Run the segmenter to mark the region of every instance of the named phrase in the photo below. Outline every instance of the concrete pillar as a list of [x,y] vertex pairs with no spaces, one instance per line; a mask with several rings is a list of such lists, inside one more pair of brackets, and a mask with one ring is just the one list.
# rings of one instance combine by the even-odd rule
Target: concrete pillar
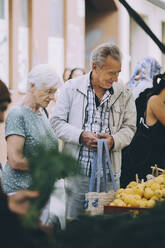
[[49,23],[49,1],[41,0],[33,0],[32,3],[32,35],[31,33],[32,43],[31,49],[32,57],[32,66],[36,64],[43,63],[47,63],[48,61],[48,33],[49,27],[48,29]]
[[18,84],[18,34],[19,16],[19,0],[9,0],[9,87],[10,89],[14,89],[14,92],[16,92]]
[[65,67],[69,67],[73,68],[76,67],[80,67],[84,68],[85,64],[85,0],[65,0],[64,3],[64,30],[65,50]]

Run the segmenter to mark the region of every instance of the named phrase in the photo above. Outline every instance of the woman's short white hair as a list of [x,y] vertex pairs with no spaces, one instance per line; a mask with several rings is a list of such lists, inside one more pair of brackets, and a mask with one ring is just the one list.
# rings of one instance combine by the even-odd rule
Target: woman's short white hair
[[105,63],[106,58],[110,55],[111,56],[118,61],[121,62],[122,57],[119,49],[115,44],[111,43],[103,43],[95,48],[92,52],[90,58],[90,68],[92,69],[93,62],[101,68]]
[[28,89],[30,88],[30,84],[33,83],[36,87],[36,89],[50,88],[52,87],[58,89],[62,86],[62,81],[59,77],[55,70],[51,65],[47,64],[40,64],[35,66],[34,66],[30,72],[28,74]]

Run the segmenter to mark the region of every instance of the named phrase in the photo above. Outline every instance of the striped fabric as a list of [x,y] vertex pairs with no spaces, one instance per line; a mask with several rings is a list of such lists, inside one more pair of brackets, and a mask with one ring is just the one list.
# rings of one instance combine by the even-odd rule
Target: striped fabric
[[[109,122],[110,104],[110,99],[111,95],[109,90],[106,91],[99,105],[100,106],[96,106],[96,99],[97,97],[93,89],[91,84],[88,85],[87,98],[87,104],[85,114],[85,119],[83,127],[84,132],[85,131],[90,131],[96,134],[101,133],[108,133],[110,134]],[[94,154],[93,150],[89,149],[85,146],[82,145],[80,151],[79,156],[79,160],[81,167],[81,171],[83,175],[90,176],[91,172],[91,166],[93,159],[93,154]]]

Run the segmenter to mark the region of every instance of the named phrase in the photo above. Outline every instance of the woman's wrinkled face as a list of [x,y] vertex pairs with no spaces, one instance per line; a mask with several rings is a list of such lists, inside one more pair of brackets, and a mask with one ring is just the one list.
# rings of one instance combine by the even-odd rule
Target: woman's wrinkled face
[[3,123],[5,119],[5,111],[7,110],[9,103],[8,102],[4,102],[0,104],[0,123]]
[[56,88],[52,87],[48,87],[50,88],[38,89],[36,89],[34,93],[35,99],[36,104],[43,108],[46,108],[50,102],[50,101],[54,99],[55,91],[56,93]]

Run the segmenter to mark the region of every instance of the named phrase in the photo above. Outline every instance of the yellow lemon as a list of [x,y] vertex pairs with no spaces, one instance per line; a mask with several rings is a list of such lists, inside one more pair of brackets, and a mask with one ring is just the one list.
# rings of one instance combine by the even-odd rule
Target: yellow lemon
[[128,204],[134,199],[134,195],[129,194],[125,194],[124,196],[123,194],[123,201],[127,204]]
[[115,199],[114,202],[115,206],[126,206],[126,205],[123,201],[119,199]]
[[139,207],[139,205],[138,200],[137,200],[134,198],[135,199],[131,199],[129,203],[130,203],[131,207]]
[[120,194],[121,193],[125,191],[123,190],[125,189],[121,188],[120,189],[116,191],[116,195]]
[[150,199],[154,194],[155,193],[151,190],[152,189],[148,187],[146,188],[145,188],[144,192],[144,196],[146,199]]
[[154,179],[151,179],[149,180],[145,183],[146,187],[150,187],[154,182]]
[[163,189],[161,190],[162,194],[162,197],[165,197],[165,189]]
[[155,204],[155,200],[150,199],[150,200],[147,201],[147,203],[146,207],[150,208],[154,206]]
[[154,179],[156,183],[160,184],[165,182],[165,178],[163,176],[159,176]]
[[144,187],[139,185],[137,186],[133,189],[134,193],[135,194],[136,194],[142,197],[144,193]]
[[152,200],[158,201],[159,199],[159,197],[155,195],[151,197],[151,201]]
[[134,192],[132,188],[126,188],[125,191],[126,194],[133,194],[133,192]]
[[151,188],[153,191],[158,190],[160,189],[160,185],[157,183],[153,183],[151,186]]
[[160,190],[161,190],[165,189],[165,184],[164,183],[162,184],[161,182],[160,186]]
[[118,198],[124,201],[125,197],[125,195],[128,195],[124,192],[118,195],[120,196]]
[[141,198],[141,196],[137,194],[135,194],[134,197],[136,200],[140,200]]
[[154,195],[158,197],[159,197],[159,200],[162,196],[162,191],[158,189],[156,191],[155,189]]
[[137,183],[135,181],[131,181],[127,186],[126,188],[131,188],[137,186]]
[[113,202],[109,203],[109,206],[115,206],[115,204],[116,203]]
[[120,193],[119,195],[119,192],[116,196],[116,199],[122,199],[122,194]]
[[139,207],[144,208],[145,208],[147,204],[147,200],[142,200],[142,199],[138,201]]

